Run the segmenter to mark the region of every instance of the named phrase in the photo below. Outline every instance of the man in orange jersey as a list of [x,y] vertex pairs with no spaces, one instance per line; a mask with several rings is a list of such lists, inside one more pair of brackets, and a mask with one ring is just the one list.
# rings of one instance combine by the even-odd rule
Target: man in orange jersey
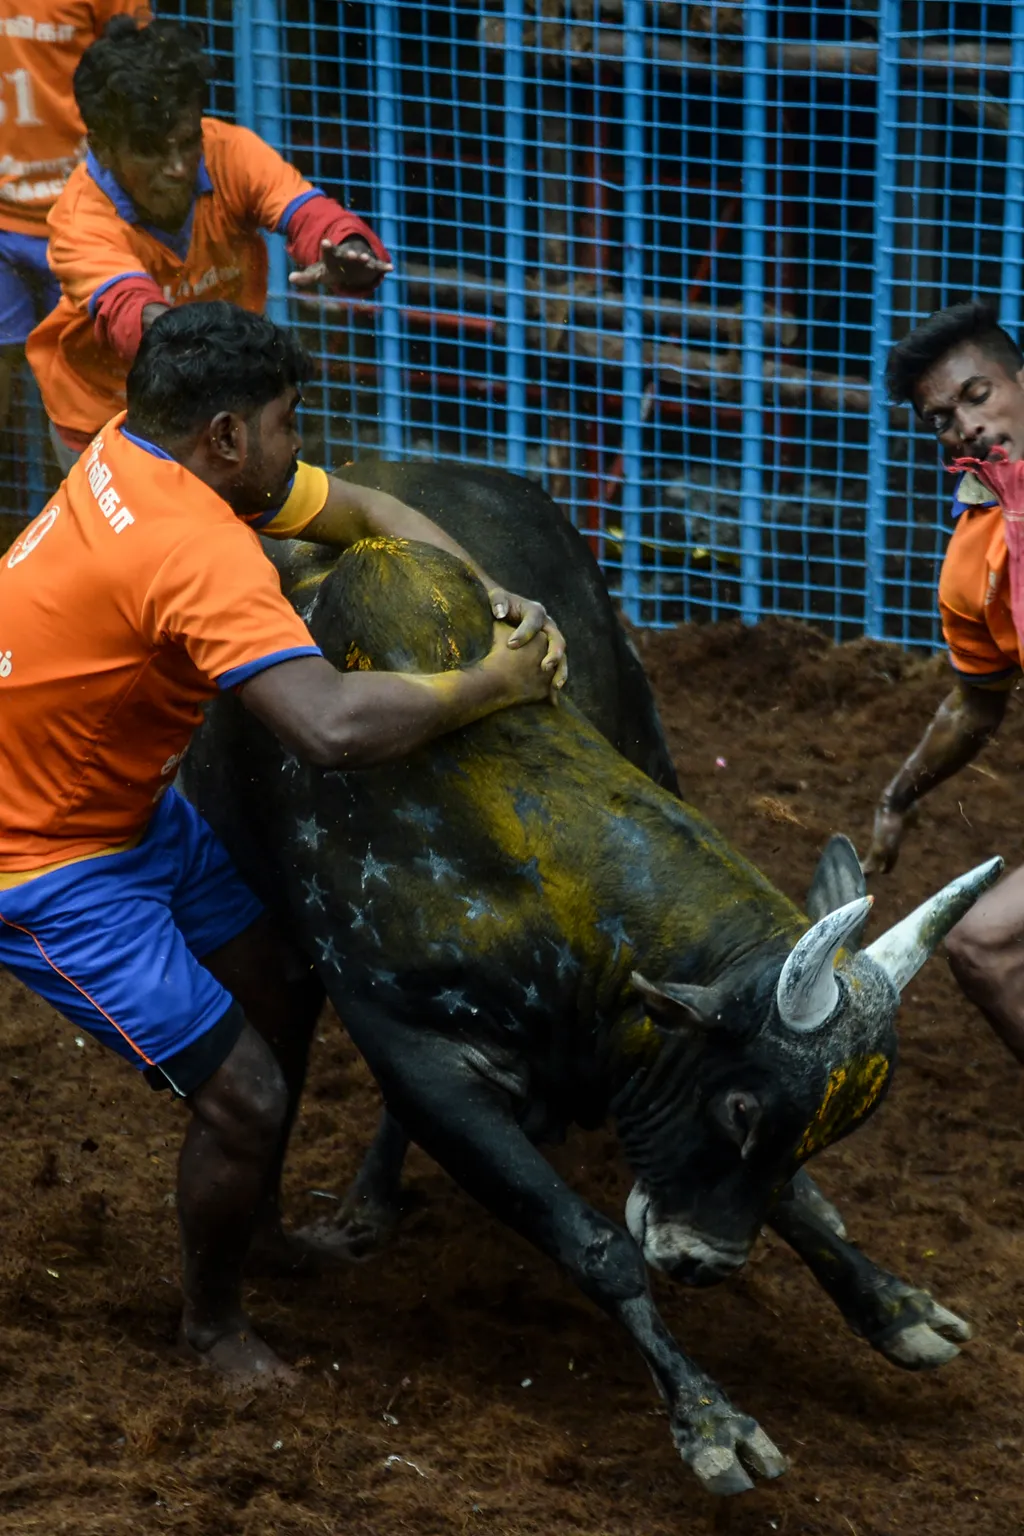
[[[1021,627],[1013,615],[1023,596],[1019,571],[1012,583],[1004,507],[992,488],[996,474],[1016,476],[1024,454],[1024,353],[988,305],[976,302],[955,305],[935,313],[893,348],[886,377],[893,403],[911,402],[918,418],[935,436],[947,465],[969,458],[975,465],[958,477],[953,508],[955,525],[942,568],[937,595],[943,630],[956,680],[921,741],[880,796],[866,872],[889,871],[898,855],[910,809],[923,795],[971,761],[1003,722],[1008,696],[1021,673]],[[948,956],[960,985],[1018,1059],[1024,1063],[1024,868],[1012,872],[981,900],[946,939]]]
[[283,232],[299,269],[292,277],[301,287],[325,277],[340,291],[367,294],[391,267],[385,250],[363,221],[317,190],[251,131],[201,116],[208,66],[192,30],[167,20],[139,29],[129,18],[118,18],[82,59],[74,76],[75,95],[89,134],[89,152],[49,214],[50,265],[62,288],[58,306],[29,337],[27,353],[41,390],[59,460],[64,470],[105,422],[124,405],[124,380],[146,326],[168,307],[194,300],[226,299],[258,312],[267,296],[267,253],[260,229]]
[[0,0],[0,426],[8,416],[12,376],[31,328],[57,303],[60,289],[47,264],[47,214],[85,150],[84,129],[72,92],[72,76],[83,51],[98,38],[112,15],[126,13],[145,19],[150,9],[144,0]]
[[564,679],[564,641],[541,607],[500,589],[482,573],[499,624],[492,650],[480,665],[432,676],[334,670],[286,598],[253,530],[342,546],[375,535],[422,540],[470,558],[432,522],[388,495],[343,483],[299,462],[296,412],[307,361],[294,337],[261,317],[219,301],[170,310],[145,335],[127,381],[128,412],[107,424],[0,566],[0,961],[63,1014],[185,1100],[191,1112],[177,1185],[184,1272],[183,1344],[218,1371],[257,1378],[285,1374],[285,1366],[253,1330],[241,1307],[241,1268],[256,1229],[279,1233],[276,1186],[321,996],[309,967],[243,883],[211,830],[171,785],[206,700],[229,689],[295,752],[327,768],[371,768],[500,708],[549,698]]

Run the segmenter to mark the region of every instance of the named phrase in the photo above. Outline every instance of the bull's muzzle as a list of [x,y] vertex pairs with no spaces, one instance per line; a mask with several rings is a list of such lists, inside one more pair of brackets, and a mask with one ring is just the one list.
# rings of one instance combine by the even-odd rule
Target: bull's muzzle
[[646,1263],[682,1284],[694,1287],[710,1286],[719,1283],[744,1267],[751,1245],[703,1232],[681,1219],[659,1217],[654,1210],[650,1197],[642,1185],[636,1184],[628,1197],[625,1214],[628,1230],[642,1252]]

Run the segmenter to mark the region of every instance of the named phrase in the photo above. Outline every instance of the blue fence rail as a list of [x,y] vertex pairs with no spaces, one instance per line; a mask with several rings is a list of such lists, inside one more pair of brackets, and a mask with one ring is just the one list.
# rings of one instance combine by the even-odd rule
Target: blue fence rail
[[588,536],[628,617],[641,624],[780,614],[818,622],[839,639],[865,633],[907,644],[935,644],[934,589],[950,498],[932,445],[884,401],[881,380],[890,341],[937,305],[977,293],[997,296],[1009,324],[1020,324],[1024,219],[1024,0],[848,0],[807,5],[768,0],[691,4],[665,0],[343,0],[178,0],[159,9],[200,23],[219,66],[210,108],[253,125],[318,183],[369,218],[394,255],[397,270],[369,304],[288,293],[282,242],[272,239],[272,311],[302,330],[321,370],[306,413],[307,451],[330,463],[369,453],[496,463],[538,477]]

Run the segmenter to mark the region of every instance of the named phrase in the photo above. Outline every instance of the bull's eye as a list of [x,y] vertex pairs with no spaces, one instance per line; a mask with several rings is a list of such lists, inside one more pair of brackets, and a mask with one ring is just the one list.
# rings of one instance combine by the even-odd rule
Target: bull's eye
[[722,1129],[736,1146],[740,1148],[742,1156],[746,1157],[752,1149],[758,1124],[761,1117],[761,1106],[756,1096],[748,1091],[735,1090],[725,1093],[715,1106],[715,1117]]

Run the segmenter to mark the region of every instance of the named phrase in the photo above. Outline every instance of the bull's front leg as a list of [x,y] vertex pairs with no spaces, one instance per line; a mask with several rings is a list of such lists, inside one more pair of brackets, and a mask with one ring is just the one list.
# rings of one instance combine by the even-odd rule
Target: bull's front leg
[[911,1371],[938,1367],[959,1354],[958,1343],[971,1337],[969,1324],[934,1301],[928,1292],[911,1286],[878,1266],[846,1239],[841,1217],[802,1170],[783,1192],[769,1222],[804,1261],[854,1331],[897,1366]]
[[563,1181],[517,1126],[508,1097],[471,1069],[457,1042],[392,1029],[386,1044],[382,1037],[387,1026],[376,1025],[370,1032],[352,1031],[381,1083],[389,1107],[414,1140],[488,1210],[565,1268],[589,1298],[627,1329],[642,1354],[667,1405],[673,1438],[680,1454],[709,1492],[733,1494],[754,1486],[746,1468],[767,1478],[785,1471],[784,1458],[755,1420],[733,1407],[716,1383],[682,1352],[660,1318],[650,1296],[644,1260],[628,1232],[589,1205]]

